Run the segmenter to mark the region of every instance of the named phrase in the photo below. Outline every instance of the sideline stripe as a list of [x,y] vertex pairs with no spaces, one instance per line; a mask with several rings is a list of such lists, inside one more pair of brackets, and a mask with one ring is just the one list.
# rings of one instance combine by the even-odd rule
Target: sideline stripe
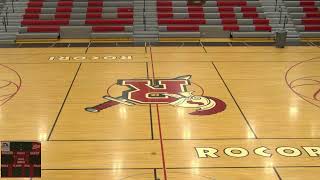
[[65,103],[72,88],[75,80],[81,67],[82,63],[80,63],[76,72],[70,86],[68,91],[65,97],[60,109],[55,121],[50,132],[48,136],[47,141],[50,141],[51,136],[53,132],[57,122],[59,118]]
[[235,98],[231,92],[231,91],[227,85],[225,81],[220,73],[218,69],[212,60],[212,64],[217,73],[221,79],[226,88],[231,96],[233,100],[238,108],[244,119],[247,125],[251,131],[255,138],[258,138],[255,131],[254,130],[244,114],[241,108],[240,109],[240,105],[237,102]]
[[[159,108],[158,104],[156,104],[157,114],[158,124],[159,130],[159,134],[161,149],[162,160],[164,176],[164,180],[168,180],[167,179],[166,164],[165,163],[164,150],[162,134],[161,123],[160,119]],[[152,73],[153,77],[152,75],[153,80],[155,79],[155,75],[153,59],[152,53],[151,46],[149,46],[151,57]]]

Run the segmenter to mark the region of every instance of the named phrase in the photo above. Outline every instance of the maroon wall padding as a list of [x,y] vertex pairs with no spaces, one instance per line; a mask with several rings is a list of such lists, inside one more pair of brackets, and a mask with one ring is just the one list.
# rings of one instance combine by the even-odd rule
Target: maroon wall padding
[[241,7],[241,12],[256,12],[257,11],[256,7]]
[[198,18],[202,19],[206,17],[205,16],[204,13],[198,12],[200,13],[189,13],[189,18]]
[[114,24],[133,24],[133,19],[127,19],[129,20],[123,19],[98,19],[94,20],[86,20],[85,23],[91,25],[99,24],[104,25],[102,24],[106,25],[111,24],[109,25]]
[[69,20],[22,20],[21,23],[21,25],[25,25],[23,26],[30,25],[67,25],[69,24]]
[[247,2],[245,1],[218,1],[217,4],[217,6],[246,6],[247,4]]
[[27,32],[58,32],[60,31],[60,27],[58,26],[45,26],[41,27],[37,26],[39,27],[29,27],[27,28]]
[[26,8],[25,11],[25,13],[41,13],[41,8]]
[[199,31],[199,26],[167,26],[167,31]]
[[173,10],[173,8],[171,7],[157,7],[157,11],[160,12],[172,12]]
[[71,1],[60,1],[56,4],[59,6],[73,6],[73,2]]
[[243,13],[243,17],[246,18],[258,18],[259,16],[259,14],[258,13],[254,13],[250,12],[251,13]]
[[133,13],[118,13],[117,17],[118,15],[118,18],[133,18]]
[[57,9],[56,7],[56,12],[72,12],[72,8],[62,8],[58,7]]
[[269,20],[267,19],[253,19],[253,24],[267,24],[268,25],[269,24]]
[[220,13],[220,18],[236,18],[236,14],[234,13]]
[[238,25],[224,25],[223,28],[224,31],[239,31],[239,29],[240,29]]
[[40,15],[41,14],[24,14],[23,17],[23,19],[39,19]]
[[302,23],[305,24],[311,24],[316,25],[320,25],[320,18],[318,19],[302,19]]
[[300,1],[300,6],[315,6],[315,2],[313,1]]
[[69,14],[55,14],[55,18],[58,19],[70,19],[71,15]]
[[172,6],[173,3],[170,1],[157,1],[157,6]]
[[313,25],[306,25],[305,27],[305,31],[320,31],[320,25],[317,26]]
[[159,13],[158,16],[159,20],[161,18],[173,18],[173,16],[174,18],[173,13]]
[[28,7],[42,7],[43,6],[43,2],[29,2],[27,3]]
[[133,12],[133,8],[128,8],[122,7],[124,8],[118,8],[117,12],[119,13],[124,12]]
[[237,19],[221,19],[221,23],[224,24],[237,24]]
[[93,28],[92,26],[92,31],[95,32],[105,32],[120,31],[125,31],[125,27],[123,26],[94,26]]
[[306,12],[305,17],[309,18],[320,17],[320,13],[307,13]]
[[90,7],[88,8],[87,9],[87,13],[99,13],[97,12],[101,13],[103,10],[103,8],[99,7]]
[[269,32],[273,29],[268,25],[258,25],[260,26],[255,26],[255,30],[258,31],[269,31]]
[[159,19],[158,22],[158,24],[206,24],[206,20],[202,19]]
[[91,19],[98,18],[102,18],[102,13],[87,13],[86,15],[86,19]]
[[198,6],[188,6],[188,12],[203,12],[203,8]]
[[319,11],[317,7],[303,7],[303,11],[306,12],[318,12]]
[[90,2],[89,0],[88,5],[89,6],[103,6],[103,1],[92,1]]
[[234,7],[219,7],[218,10],[220,12],[231,12],[229,11],[233,12],[234,11]]

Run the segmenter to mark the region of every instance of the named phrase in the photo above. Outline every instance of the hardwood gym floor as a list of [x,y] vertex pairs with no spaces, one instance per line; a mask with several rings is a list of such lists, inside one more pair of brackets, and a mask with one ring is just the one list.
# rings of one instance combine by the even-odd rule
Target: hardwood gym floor
[[[320,179],[320,47],[292,46],[281,49],[267,46],[251,47],[218,47],[206,46],[184,47],[146,46],[144,47],[116,47],[4,48],[0,49],[0,95],[1,99],[0,141],[37,140],[42,142],[42,179],[49,180],[77,179],[82,180],[186,180],[275,179]],[[190,102],[193,96],[178,94],[182,92],[187,93],[193,92],[194,101]],[[174,104],[173,101],[184,98],[189,101]],[[205,104],[205,100],[214,104]],[[152,87],[145,84],[152,83]]]

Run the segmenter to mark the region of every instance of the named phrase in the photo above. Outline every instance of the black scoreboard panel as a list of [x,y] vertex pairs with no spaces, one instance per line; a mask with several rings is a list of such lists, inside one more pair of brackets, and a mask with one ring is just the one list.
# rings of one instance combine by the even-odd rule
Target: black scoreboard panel
[[41,146],[40,142],[1,142],[1,177],[41,177]]

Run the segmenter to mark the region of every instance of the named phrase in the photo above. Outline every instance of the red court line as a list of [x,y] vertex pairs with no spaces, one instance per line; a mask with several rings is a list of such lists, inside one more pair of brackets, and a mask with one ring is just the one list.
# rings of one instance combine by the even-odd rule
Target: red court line
[[[299,62],[295,64],[288,69],[285,74],[285,80],[287,85],[291,90],[291,91],[302,99],[311,104],[319,108],[320,108],[320,106],[318,104],[314,103],[311,101],[310,101],[302,95],[301,94],[296,92],[292,87],[289,81],[289,72],[296,67],[304,63],[315,60],[319,59],[319,57],[314,57],[316,58],[313,58]],[[313,96],[313,97],[317,96],[318,92],[316,92]]]
[[[160,117],[159,108],[158,104],[156,104],[157,114],[158,123],[159,135],[161,149],[162,161],[163,166],[164,180],[168,180],[167,179],[166,164],[165,163],[164,148],[162,134],[161,124]],[[152,73],[153,80],[155,79],[155,75],[153,59],[151,47],[150,45],[149,48],[151,56]]]
[[158,123],[159,131],[160,141],[161,149],[162,159],[163,167],[164,175],[164,179],[167,180],[166,164],[165,163],[164,150],[163,141],[162,134],[161,125],[160,121],[159,108],[158,104],[156,104],[157,111]]
[[320,99],[318,99],[318,95],[320,94],[320,88],[313,96],[314,99],[320,101]]
[[17,88],[16,92],[14,93],[9,97],[7,98],[9,99],[4,99],[2,100],[6,100],[0,104],[0,106],[4,105],[6,103],[10,100],[17,94],[21,87],[22,81],[22,79],[18,72],[15,70],[14,69],[2,64],[0,64],[0,66],[1,66],[10,70],[16,74],[19,80],[19,83],[18,84],[14,82],[9,81],[11,82],[9,83],[13,83]]

